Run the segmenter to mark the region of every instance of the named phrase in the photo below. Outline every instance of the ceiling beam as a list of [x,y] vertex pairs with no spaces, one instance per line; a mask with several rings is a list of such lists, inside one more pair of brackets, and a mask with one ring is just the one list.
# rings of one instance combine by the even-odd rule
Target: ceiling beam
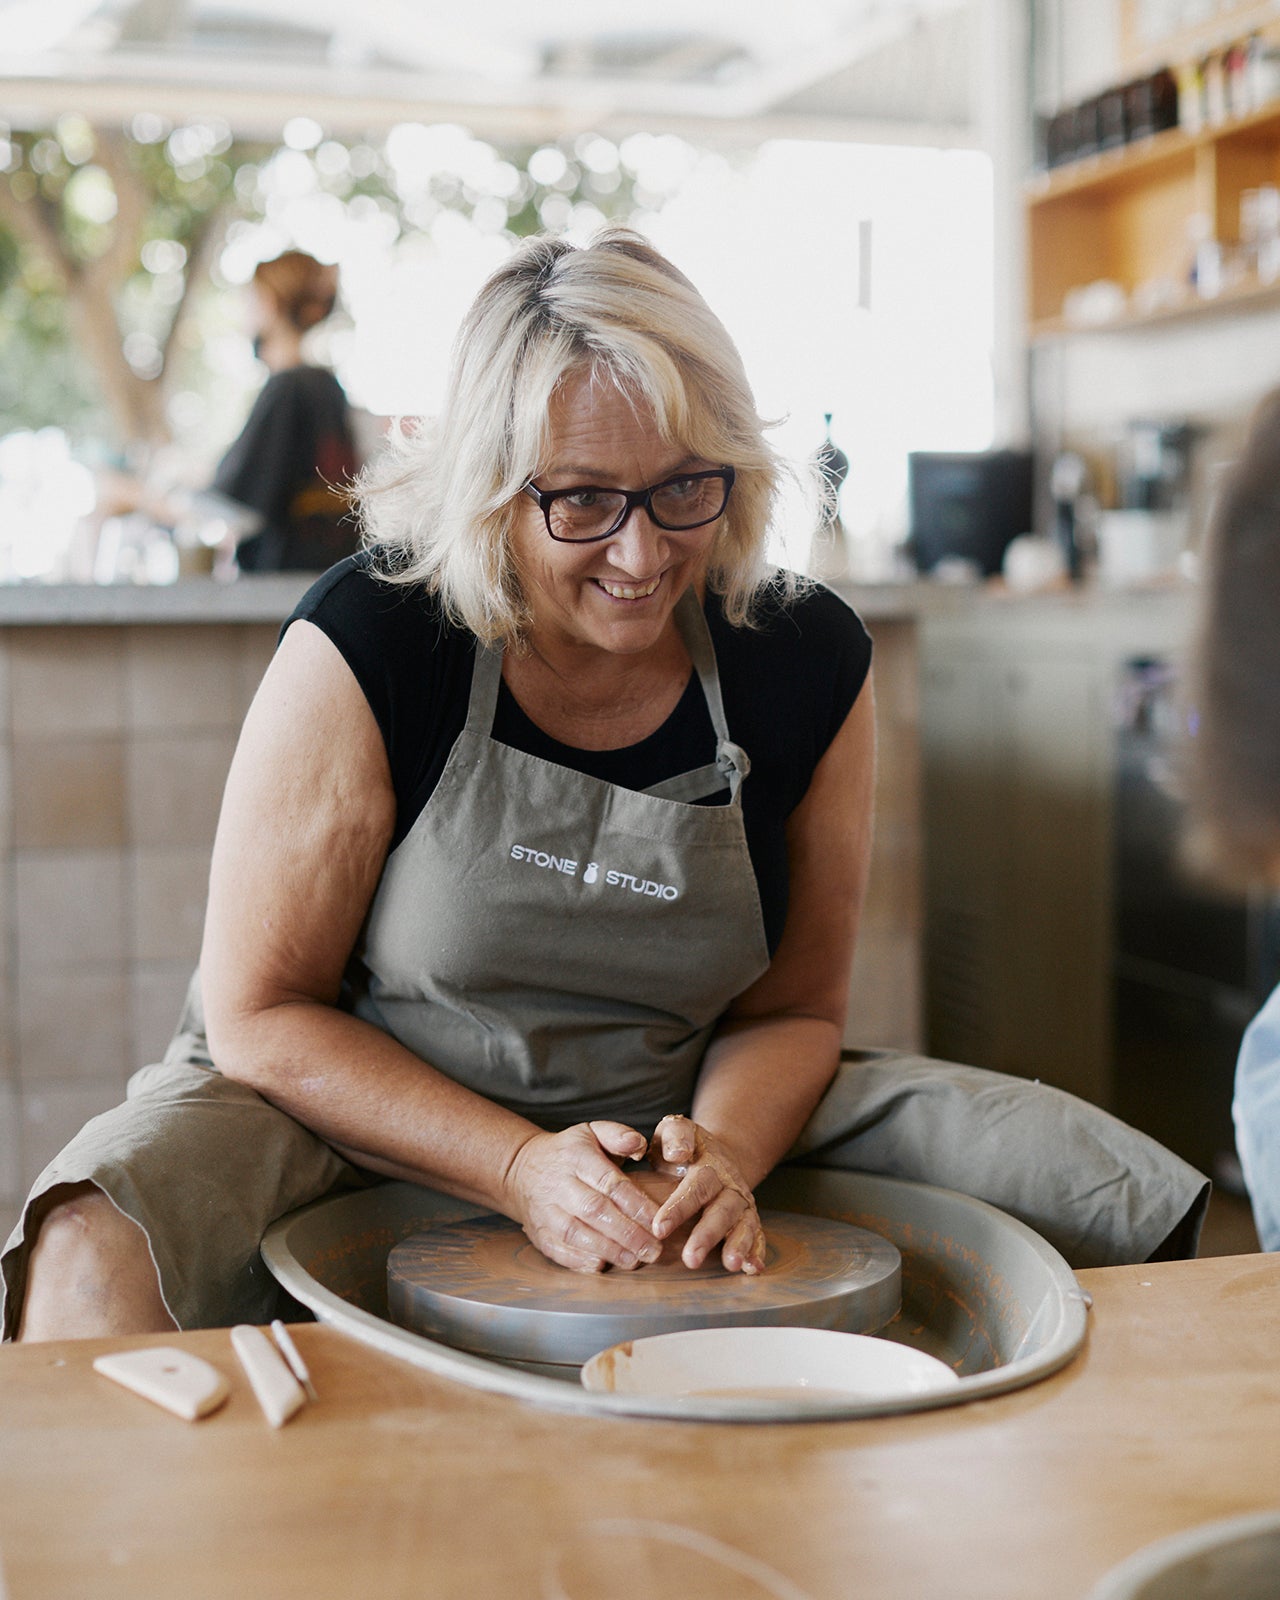
[[394,94],[384,80],[369,82],[370,75],[344,75],[340,84],[296,81],[287,90],[277,84],[245,82],[252,74],[237,66],[233,81],[211,81],[207,71],[187,79],[154,70],[146,81],[131,73],[98,76],[0,77],[0,105],[13,127],[43,127],[60,115],[75,110],[97,124],[129,123],[140,110],[150,111],[177,122],[206,118],[226,122],[242,137],[275,140],[290,117],[311,116],[335,137],[375,136],[401,122],[458,123],[479,136],[500,143],[546,142],[590,130],[617,137],[634,132],[674,132],[696,144],[747,147],[771,138],[971,148],[978,140],[972,127],[908,119],[902,121],[842,115],[770,114],[767,109],[710,113],[701,94],[642,93],[636,84],[595,84],[587,94],[578,83],[543,84],[526,95],[490,89],[477,97],[413,91],[398,80]]
[[834,36],[760,66],[733,94],[726,85],[722,97],[726,103],[736,101],[731,115],[756,115],[807,92],[845,69],[892,45],[925,22],[927,12],[960,9],[967,0],[932,0],[931,4],[901,5],[861,15]]

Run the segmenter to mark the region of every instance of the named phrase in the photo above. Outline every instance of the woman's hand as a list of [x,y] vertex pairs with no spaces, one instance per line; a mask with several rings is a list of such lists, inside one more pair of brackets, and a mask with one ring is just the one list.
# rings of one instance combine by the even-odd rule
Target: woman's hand
[[611,1265],[627,1269],[658,1260],[662,1246],[651,1230],[658,1210],[656,1203],[622,1173],[615,1158],[636,1160],[645,1154],[646,1142],[640,1133],[618,1122],[597,1121],[576,1125],[559,1133],[536,1133],[521,1146],[511,1164],[507,1182],[508,1210],[538,1249],[550,1259],[576,1272],[596,1273]]
[[679,1114],[664,1117],[655,1131],[649,1153],[649,1164],[655,1171],[680,1179],[678,1186],[661,1207],[652,1223],[653,1233],[661,1240],[701,1212],[680,1256],[686,1267],[698,1268],[717,1244],[723,1241],[721,1257],[725,1270],[754,1275],[764,1270],[765,1238],[753,1195],[734,1158],[723,1142],[696,1122]]

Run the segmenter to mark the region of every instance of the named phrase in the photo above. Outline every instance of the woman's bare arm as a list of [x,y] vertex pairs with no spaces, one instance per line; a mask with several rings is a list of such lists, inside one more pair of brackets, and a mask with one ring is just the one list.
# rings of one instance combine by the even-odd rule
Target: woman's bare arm
[[618,1124],[600,1123],[554,1136],[444,1076],[379,1029],[337,1009],[341,979],[378,884],[394,828],[395,801],[385,749],[371,709],[334,644],[309,622],[290,627],[249,710],[229,775],[214,848],[200,968],[210,1051],[221,1072],[249,1085],[362,1166],[425,1183],[516,1217],[545,1252],[567,1265],[594,1271],[607,1260],[629,1265],[654,1253],[651,1200],[623,1178],[614,1158],[643,1152],[643,1136]]

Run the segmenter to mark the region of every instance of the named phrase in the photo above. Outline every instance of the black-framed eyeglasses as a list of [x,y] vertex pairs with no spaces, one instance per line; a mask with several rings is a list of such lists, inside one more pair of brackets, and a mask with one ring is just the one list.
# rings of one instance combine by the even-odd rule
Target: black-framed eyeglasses
[[547,491],[529,482],[522,491],[539,504],[550,537],[559,542],[582,543],[600,541],[618,533],[634,510],[643,507],[657,526],[668,531],[689,531],[716,521],[725,510],[735,479],[735,470],[728,466],[706,471],[679,474],[644,489],[628,490],[582,485]]

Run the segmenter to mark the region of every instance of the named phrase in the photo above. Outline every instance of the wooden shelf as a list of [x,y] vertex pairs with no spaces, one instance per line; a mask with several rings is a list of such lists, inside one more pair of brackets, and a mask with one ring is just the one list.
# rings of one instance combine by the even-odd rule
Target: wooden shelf
[[1206,126],[1193,133],[1181,128],[1169,129],[1125,145],[1055,167],[1028,180],[1024,193],[1028,205],[1034,206],[1083,192],[1098,193],[1140,182],[1162,166],[1193,161],[1197,151],[1210,150],[1222,143],[1280,140],[1280,98],[1256,111]]
[[[1280,304],[1280,285],[1248,281],[1212,297],[1198,296],[1190,285],[1197,230],[1229,249],[1240,241],[1240,198],[1247,189],[1280,184],[1280,103],[1279,99],[1255,111],[1192,132],[1174,128],[1129,145],[1057,168],[1030,180],[1024,189],[1028,234],[1030,334],[1034,339],[1124,331]],[[1117,284],[1130,298],[1147,283],[1186,284],[1185,294],[1148,312],[1132,312],[1106,322],[1086,323],[1064,317],[1063,308],[1071,292],[1102,280]]]
[[1030,325],[1029,333],[1032,340],[1038,342],[1089,335],[1108,335],[1161,327],[1228,312],[1264,311],[1280,307],[1280,282],[1264,283],[1250,278],[1245,282],[1225,289],[1215,296],[1200,296],[1188,291],[1184,297],[1147,312],[1130,311],[1117,318],[1094,322],[1070,320],[1064,317],[1038,319]]
[[1119,189],[1141,181],[1161,166],[1192,162],[1200,137],[1174,127],[1141,140],[1060,165],[1030,179],[1025,187],[1025,199],[1030,206],[1052,203],[1068,196],[1084,193],[1100,194],[1110,189]]

